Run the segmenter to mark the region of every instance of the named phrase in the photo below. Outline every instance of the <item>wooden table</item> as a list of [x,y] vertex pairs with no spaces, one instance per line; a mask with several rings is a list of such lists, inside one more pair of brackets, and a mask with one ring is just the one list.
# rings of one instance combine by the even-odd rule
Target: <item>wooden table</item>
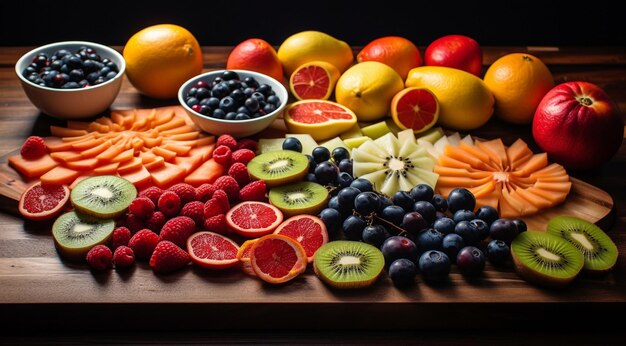
[[[564,290],[556,291],[538,288],[523,281],[510,269],[496,269],[488,264],[484,276],[475,280],[467,280],[453,269],[449,283],[439,286],[428,286],[419,277],[417,285],[408,289],[396,289],[385,275],[371,288],[358,291],[338,291],[330,289],[317,279],[310,268],[304,275],[285,285],[271,286],[237,271],[211,272],[192,267],[170,275],[155,275],[144,262],[127,272],[92,273],[86,267],[61,261],[55,250],[50,232],[50,225],[24,222],[16,212],[16,201],[1,199],[0,226],[0,314],[4,317],[0,335],[14,337],[29,335],[34,330],[66,343],[78,340],[94,340],[113,335],[124,335],[119,339],[107,339],[115,343],[142,335],[155,342],[177,342],[179,336],[162,336],[165,331],[195,331],[184,335],[195,341],[225,341],[231,336],[250,341],[267,336],[263,330],[307,330],[304,335],[310,342],[331,343],[347,340],[358,342],[413,341],[461,342],[468,336],[489,336],[492,342],[536,336],[546,341],[561,342],[556,336],[544,338],[543,330],[574,341],[598,341],[598,335],[588,333],[589,329],[607,328],[612,336],[622,333],[621,321],[608,318],[608,312],[623,313],[626,302],[626,143],[608,164],[596,170],[572,175],[611,193],[615,203],[615,212],[606,230],[618,245],[621,255],[613,272],[601,277],[583,277]],[[557,82],[584,80],[598,84],[626,111],[626,48],[559,48],[485,47],[484,52],[486,66],[507,52],[530,52],[548,64]],[[28,135],[48,135],[48,125],[62,123],[40,113],[29,102],[22,90],[14,71],[14,63],[30,47],[2,47],[0,51],[0,157],[17,149]],[[508,125],[494,119],[473,134],[485,138],[504,137],[507,142],[520,136],[536,150],[529,127]],[[126,79],[113,108],[150,107],[176,104],[175,100],[153,100],[141,97]],[[230,47],[204,48],[205,69],[223,68]],[[303,341],[297,333],[290,332],[271,336],[267,341]],[[439,333],[441,329],[466,330],[461,334]],[[552,330],[555,323],[565,323],[566,329]],[[243,330],[252,332],[246,337],[238,333]],[[204,339],[203,335],[219,336],[215,339]],[[150,334],[133,334],[138,331],[150,331]],[[77,339],[71,335],[78,335],[88,339]],[[18,339],[7,338],[8,344]]]

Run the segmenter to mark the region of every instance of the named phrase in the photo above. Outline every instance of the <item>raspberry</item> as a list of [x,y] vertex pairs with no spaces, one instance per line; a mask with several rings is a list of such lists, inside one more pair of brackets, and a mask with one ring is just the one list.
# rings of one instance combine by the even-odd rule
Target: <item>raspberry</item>
[[172,217],[178,214],[180,210],[181,206],[181,201],[179,196],[175,192],[171,191],[165,191],[159,199],[158,203],[158,207],[161,212],[167,217]]
[[215,198],[212,198],[212,199],[208,201],[204,204],[203,211],[203,215],[204,219],[206,219],[214,216],[219,214],[223,214],[227,212],[229,210],[229,206],[227,200],[225,205]]
[[146,229],[142,229],[131,237],[128,246],[134,251],[136,259],[149,259],[155,247],[160,240],[158,235],[150,230]]
[[202,227],[204,220],[204,203],[199,201],[188,202],[181,210],[180,216],[186,216],[192,219],[195,223],[198,228]]
[[258,146],[257,142],[251,139],[245,138],[238,141],[238,149],[248,149],[253,151],[256,152]]
[[144,190],[138,194],[138,197],[146,197],[150,199],[155,205],[155,206],[158,205],[158,201],[163,192],[163,190],[158,187],[154,186],[153,186]]
[[245,186],[240,190],[239,197],[240,201],[266,201],[266,190],[267,186],[263,180],[258,180],[252,182]]
[[219,146],[213,151],[212,156],[215,161],[219,164],[223,166],[228,166],[230,165],[232,152],[230,148],[224,145],[220,145],[222,146]]
[[116,269],[120,269],[129,267],[135,262],[135,258],[134,253],[132,249],[126,246],[121,246],[114,250],[113,258],[113,262]]
[[160,239],[170,241],[181,247],[185,247],[187,238],[196,231],[196,225],[193,219],[186,216],[179,216],[168,220],[162,228],[160,234]]
[[163,213],[159,211],[154,211],[151,215],[145,222],[145,226],[148,230],[149,229],[158,234],[160,233],[161,229],[165,223],[166,219]]
[[218,137],[216,144],[216,148],[222,145],[224,145],[231,149],[232,151],[237,150],[238,144],[234,137],[230,136],[232,135],[222,135]]
[[184,267],[191,261],[190,257],[188,253],[175,244],[169,241],[160,241],[156,247],[150,259],[149,263],[155,272],[165,273],[174,271]]
[[217,200],[218,204],[223,207],[227,212],[230,208],[229,201],[226,192],[223,191],[225,190],[217,190],[213,195],[213,199]]
[[237,182],[233,177],[229,176],[221,176],[214,182],[214,186],[218,189],[222,189],[227,194],[228,198],[231,202],[237,200],[239,196],[239,186]]
[[206,219],[204,222],[204,229],[207,231],[214,232],[219,234],[223,234],[228,233],[228,226],[226,220],[225,214],[219,214]]
[[256,156],[254,152],[252,150],[248,149],[238,149],[232,153],[231,160],[234,164],[236,162],[240,162],[245,165]]
[[212,198],[213,194],[214,193],[216,189],[213,185],[208,183],[205,183],[196,188],[196,200],[203,202],[205,202]]
[[155,205],[152,200],[147,197],[137,197],[130,203],[129,208],[129,213],[134,214],[138,218],[144,220],[150,216],[155,210]]
[[237,182],[240,187],[244,186],[250,182],[250,178],[246,165],[242,163],[238,162],[236,163],[235,163],[230,167],[228,171],[228,175],[234,178]]
[[112,267],[112,261],[113,255],[111,251],[107,246],[103,245],[96,245],[90,249],[86,256],[86,260],[90,268],[95,270],[102,271]]
[[144,221],[139,218],[134,214],[127,214],[126,218],[125,225],[130,231],[133,234],[146,227],[145,226]]
[[115,249],[121,246],[127,246],[129,241],[131,237],[131,233],[129,229],[126,227],[119,227],[113,231],[112,236],[112,248]]
[[196,200],[196,192],[194,187],[188,184],[184,183],[178,183],[169,188],[168,191],[172,191],[176,193],[179,197],[183,206],[188,203]]
[[23,158],[31,160],[37,159],[43,156],[48,153],[48,149],[43,138],[38,136],[30,136],[24,143],[21,148],[20,153]]

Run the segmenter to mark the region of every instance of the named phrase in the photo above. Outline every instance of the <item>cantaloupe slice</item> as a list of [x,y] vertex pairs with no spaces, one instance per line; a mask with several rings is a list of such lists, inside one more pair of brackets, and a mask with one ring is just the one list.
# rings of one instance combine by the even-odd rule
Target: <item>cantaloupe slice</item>
[[181,181],[185,178],[185,170],[182,168],[170,163],[166,162],[165,161],[164,166],[150,172],[152,179],[152,181],[156,186],[164,188],[172,185]]
[[17,155],[9,157],[8,160],[9,165],[15,169],[24,176],[28,178],[36,178],[53,169],[60,164],[47,154],[38,159],[32,160],[24,159],[21,155]]
[[142,166],[137,170],[127,174],[119,175],[128,180],[132,183],[138,188],[139,188],[148,184],[152,181],[150,172],[146,168]]
[[81,152],[71,151],[57,151],[59,152],[54,152],[50,153],[50,157],[51,157],[56,160],[65,162],[72,161],[80,160],[82,157],[80,153]]
[[116,173],[118,168],[120,164],[119,162],[111,162],[113,163],[103,165],[98,167],[94,168],[93,173],[94,171],[94,175],[112,175]]
[[89,158],[87,159],[80,160],[74,161],[70,161],[65,163],[65,166],[69,168],[81,171],[89,171],[93,170],[97,167],[99,162],[97,158]]
[[186,177],[184,181],[189,184],[194,186],[198,186],[204,183],[213,183],[216,179],[224,174],[225,168],[221,165],[216,162],[211,158],[200,166]]
[[40,178],[41,182],[45,184],[49,184],[64,185],[62,184],[70,185],[77,177],[81,175],[80,171],[60,166],[56,166],[56,167],[42,175]]

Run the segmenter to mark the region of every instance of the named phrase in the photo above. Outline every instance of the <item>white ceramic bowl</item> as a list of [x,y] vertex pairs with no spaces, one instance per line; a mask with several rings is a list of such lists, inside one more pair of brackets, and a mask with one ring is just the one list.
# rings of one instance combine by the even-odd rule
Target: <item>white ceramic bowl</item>
[[186,103],[184,99],[189,90],[200,80],[206,81],[210,84],[215,78],[222,75],[225,70],[218,70],[201,74],[186,81],[179,90],[178,97],[180,103],[194,123],[204,131],[214,135],[229,134],[237,138],[250,136],[262,131],[270,125],[275,119],[279,115],[283,112],[288,100],[288,94],[286,88],[278,81],[266,75],[252,71],[242,70],[231,70],[238,73],[241,80],[247,77],[253,77],[261,84],[268,84],[272,89],[281,102],[279,107],[273,112],[260,117],[244,120],[229,120],[213,118],[194,111]]
[[[97,43],[82,41],[66,41],[45,45],[32,50],[22,56],[15,65],[15,71],[29,100],[42,112],[59,119],[78,119],[87,118],[101,113],[108,109],[119,93],[126,65],[123,56],[112,48]],[[82,45],[95,49],[102,59],[107,58],[116,63],[119,69],[118,74],[112,79],[101,84],[78,89],[58,89],[38,85],[29,81],[22,75],[22,71],[29,65],[38,53],[44,53],[49,56],[61,49],[67,49],[74,54]]]

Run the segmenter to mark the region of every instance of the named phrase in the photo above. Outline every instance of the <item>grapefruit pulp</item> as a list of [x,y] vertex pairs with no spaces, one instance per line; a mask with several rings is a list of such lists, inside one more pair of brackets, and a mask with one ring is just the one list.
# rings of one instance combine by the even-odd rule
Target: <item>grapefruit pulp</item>
[[322,100],[304,100],[290,104],[285,111],[284,116],[285,122],[287,127],[291,133],[304,134],[309,134],[317,141],[323,140],[335,137],[353,127],[357,123],[357,118],[354,112],[344,106],[334,102]]
[[227,223],[232,230],[241,235],[248,238],[253,238],[262,236],[271,233],[283,220],[283,215],[281,211],[275,207],[267,203],[252,201],[246,201],[238,204],[229,210],[226,216]]
[[187,250],[193,262],[202,267],[212,269],[224,269],[232,267],[239,263],[237,256],[239,249],[238,245],[230,239],[219,234],[211,232],[196,232],[187,239]]
[[70,192],[67,185],[43,185],[40,181],[25,190],[20,199],[18,208],[21,215],[28,219],[37,221],[42,220],[47,220],[58,214],[68,201],[70,196]]
[[416,133],[420,133],[429,129],[437,122],[439,114],[439,104],[435,95],[427,89],[412,87],[403,90],[396,94],[392,100],[391,107],[392,118],[396,124],[402,129],[411,129]]
[[320,99],[327,100],[331,95],[335,85],[340,75],[339,70],[332,64],[322,61],[312,61],[304,64],[297,68],[291,76],[289,83],[291,92],[298,100],[311,99]]
[[325,225],[322,220],[315,216],[305,214],[294,216],[284,221],[273,233],[287,236],[295,240],[302,245],[306,252],[308,264],[312,262],[315,253],[320,247],[328,242],[328,233]]
[[305,271],[307,264],[307,257],[304,248],[295,240],[286,236],[277,234],[270,234],[259,239],[252,245],[250,258],[253,271],[258,277],[267,282],[275,284],[287,282]]

